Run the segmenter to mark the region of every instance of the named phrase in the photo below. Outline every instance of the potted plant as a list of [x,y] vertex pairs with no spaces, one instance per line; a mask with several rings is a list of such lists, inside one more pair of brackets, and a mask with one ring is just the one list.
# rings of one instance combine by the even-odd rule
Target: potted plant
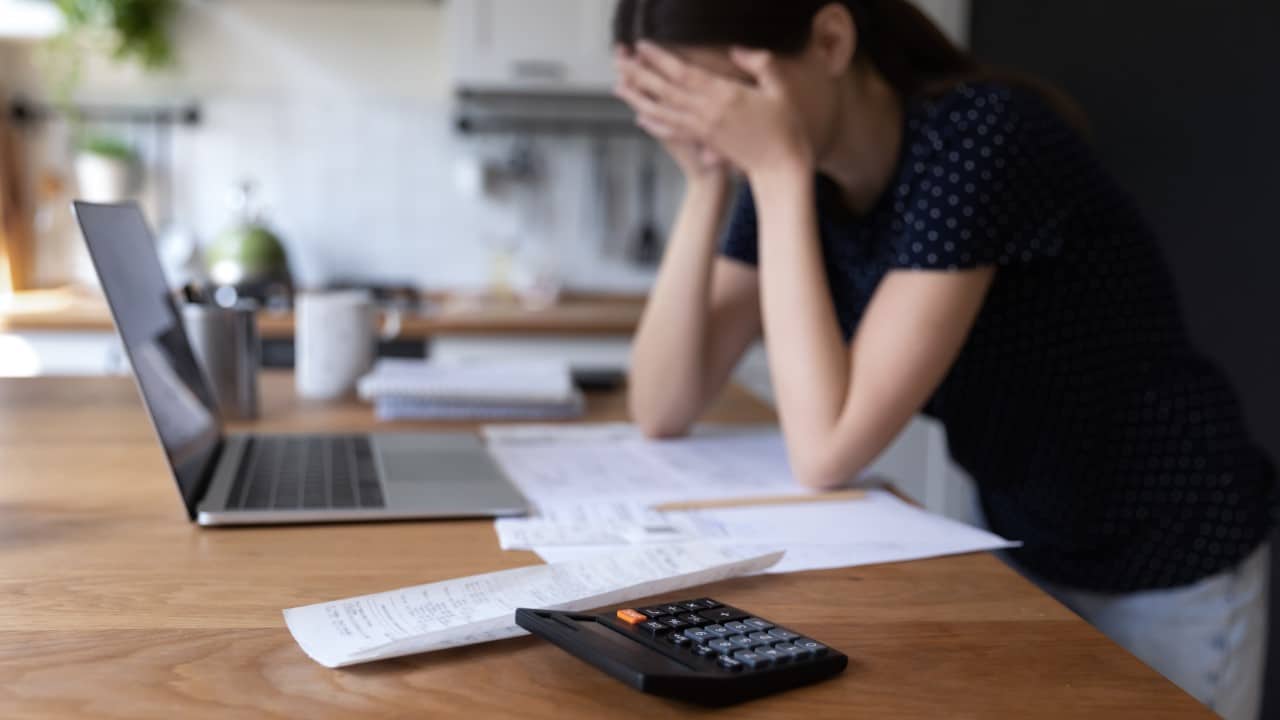
[[138,156],[132,147],[124,142],[110,136],[88,136],[79,142],[74,163],[76,177],[80,195],[86,201],[104,203],[119,202],[139,193],[142,183],[142,171]]
[[55,83],[59,101],[69,103],[81,77],[87,56],[106,54],[118,62],[138,62],[146,70],[158,70],[171,66],[175,58],[170,32],[172,22],[179,8],[179,0],[54,0],[65,21],[63,31],[49,42],[50,65],[56,76]]
[[134,149],[118,138],[87,134],[82,119],[75,110],[73,97],[81,81],[86,62],[90,57],[107,56],[118,62],[135,62],[148,70],[158,70],[172,65],[175,58],[169,29],[179,7],[179,0],[53,0],[65,20],[63,31],[49,42],[46,63],[52,81],[56,102],[69,118],[76,147],[75,172],[82,196],[92,201],[115,202],[137,193],[142,185],[142,166]]

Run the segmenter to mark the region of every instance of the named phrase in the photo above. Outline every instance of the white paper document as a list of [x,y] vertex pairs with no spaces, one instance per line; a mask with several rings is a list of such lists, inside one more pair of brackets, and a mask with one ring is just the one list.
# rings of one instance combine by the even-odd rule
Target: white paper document
[[343,600],[284,610],[285,622],[296,641],[313,660],[331,668],[517,636],[525,633],[513,622],[516,608],[527,607],[575,611],[622,603],[646,595],[668,593],[737,576],[757,573],[780,560],[782,552],[755,547],[750,552],[729,546],[701,543],[625,549],[571,562],[535,566],[451,580]]
[[[665,522],[681,529],[682,538],[721,543],[749,551],[762,544],[787,549],[782,561],[761,572],[784,573],[904,561],[1014,547],[1019,545],[991,533],[921,510],[882,490],[870,490],[865,499],[701,510],[677,513],[655,513],[645,521],[657,525]],[[589,558],[615,549],[590,532],[579,535],[577,544],[568,531],[557,537],[545,531],[533,538],[544,542],[531,548],[547,562]],[[615,528],[615,536],[627,538],[625,526]]]
[[675,513],[662,513],[640,504],[625,502],[567,505],[546,505],[539,508],[538,514],[530,517],[497,519],[494,526],[503,550],[527,550],[546,545],[621,545],[695,540],[706,535],[691,516]]
[[792,479],[783,438],[776,427],[760,428],[703,427],[688,438],[658,442],[646,440],[634,426],[623,424],[572,426],[533,425],[484,428],[491,453],[529,501],[540,507],[616,502],[620,495],[639,505],[681,501],[790,495],[806,492]]

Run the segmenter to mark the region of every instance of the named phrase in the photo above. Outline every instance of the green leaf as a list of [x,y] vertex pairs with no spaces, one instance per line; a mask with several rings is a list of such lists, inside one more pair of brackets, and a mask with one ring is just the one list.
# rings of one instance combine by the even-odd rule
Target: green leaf
[[126,142],[114,137],[99,135],[86,137],[79,142],[79,149],[83,152],[124,161],[132,161],[137,157],[133,148]]

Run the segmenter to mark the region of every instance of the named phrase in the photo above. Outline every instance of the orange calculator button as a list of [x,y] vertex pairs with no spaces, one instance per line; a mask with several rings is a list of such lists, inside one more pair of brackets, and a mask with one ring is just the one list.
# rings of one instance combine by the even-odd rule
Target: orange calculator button
[[616,614],[619,619],[631,625],[639,624],[648,620],[647,616],[633,609],[620,609]]

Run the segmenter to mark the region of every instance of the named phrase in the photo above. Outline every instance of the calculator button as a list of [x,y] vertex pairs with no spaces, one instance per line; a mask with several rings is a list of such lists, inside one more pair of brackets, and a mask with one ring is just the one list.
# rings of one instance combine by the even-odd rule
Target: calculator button
[[697,601],[701,603],[704,609],[710,609],[720,607],[722,604],[710,598],[701,598]]
[[732,633],[746,634],[752,631],[752,629],[744,623],[736,621],[731,621],[723,624],[724,627]]
[[698,615],[689,612],[688,614],[680,615],[679,618],[687,623],[691,625],[700,626],[707,623],[707,621]]
[[705,609],[709,609],[698,600],[692,600],[680,603],[686,610],[697,611]]
[[637,625],[648,621],[648,616],[634,609],[619,609],[616,614],[619,619],[630,625]]
[[770,635],[780,641],[791,641],[801,636],[797,634],[785,629],[776,627],[768,631]]
[[640,612],[653,619],[659,618],[670,613],[661,607],[649,607],[647,608],[640,608]]
[[762,619],[755,617],[750,617],[743,621],[744,623],[753,628],[759,630],[768,630],[774,627],[774,625]]
[[733,607],[722,606],[722,607],[702,611],[698,614],[707,620],[723,624],[728,621],[732,621],[739,620],[749,615]]
[[727,655],[722,655],[718,660],[719,665],[729,671],[740,671],[743,667],[743,663]]
[[703,657],[713,657],[717,655],[717,651],[710,647],[705,645],[695,645],[693,648],[693,652],[696,656]]
[[733,653],[733,658],[751,668],[759,668],[766,667],[771,664],[771,660],[749,650],[740,650]]
[[764,632],[753,632],[748,635],[748,637],[754,644],[760,644],[771,645],[773,642],[777,642],[775,638],[769,634]]
[[713,635],[702,629],[698,628],[685,629],[683,634],[692,641],[702,644],[714,639]]
[[812,657],[813,653],[809,650],[790,643],[780,643],[774,647],[778,649],[783,649],[796,660],[803,660]]
[[723,638],[715,638],[708,641],[707,645],[711,648],[722,654],[727,654],[734,650],[737,647],[731,642]]
[[659,621],[671,628],[683,628],[688,626],[688,623],[676,617],[664,617]]
[[687,646],[691,644],[691,641],[680,633],[673,633],[667,636],[667,640],[673,644],[679,646]]
[[773,662],[779,664],[787,662],[791,659],[789,655],[778,650],[775,648],[766,646],[753,649],[756,654]]
[[826,656],[828,648],[820,643],[808,638],[799,638],[794,643],[795,646],[809,652],[818,657]]
[[664,623],[654,620],[639,624],[639,627],[654,635],[660,634],[669,628]]
[[725,638],[737,648],[746,649],[752,646],[752,641],[743,635],[736,635]]
[[679,605],[670,605],[660,606],[662,610],[669,614],[673,614],[677,615],[685,612],[685,608]]
[[703,629],[717,637],[724,637],[732,633],[726,628],[727,627],[717,624],[712,624],[704,627]]

